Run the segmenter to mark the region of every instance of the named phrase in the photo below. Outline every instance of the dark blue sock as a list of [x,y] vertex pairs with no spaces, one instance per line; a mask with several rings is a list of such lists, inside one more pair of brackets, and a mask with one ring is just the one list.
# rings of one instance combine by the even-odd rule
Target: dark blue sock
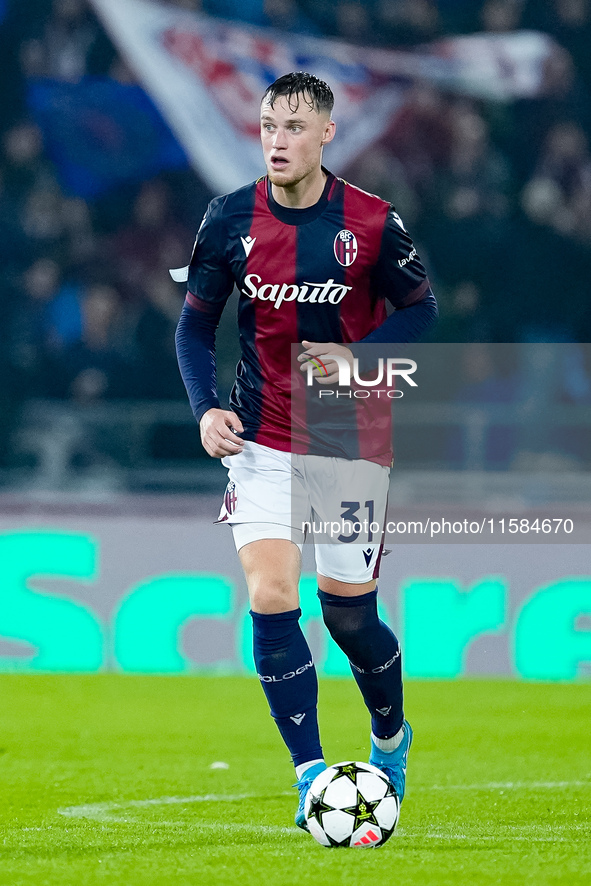
[[319,736],[317,714],[318,682],[310,650],[299,625],[300,608],[292,611],[276,614],[262,614],[251,611],[254,641],[253,645],[255,665],[273,717],[292,756],[294,766],[323,757]]
[[377,590],[354,597],[337,596],[318,590],[325,623],[332,637],[348,658],[355,678],[371,716],[372,730],[378,738],[388,738],[396,734],[403,724],[403,697],[400,647],[397,638],[386,624],[379,619],[377,608]]

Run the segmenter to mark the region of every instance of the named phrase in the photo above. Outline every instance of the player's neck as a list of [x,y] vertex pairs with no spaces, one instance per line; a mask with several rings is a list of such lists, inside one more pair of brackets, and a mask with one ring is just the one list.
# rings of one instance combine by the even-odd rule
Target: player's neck
[[321,199],[323,193],[327,178],[326,174],[321,167],[314,176],[308,176],[293,185],[285,187],[279,186],[272,183],[271,190],[273,197],[277,203],[285,207],[295,209],[304,209],[314,205]]

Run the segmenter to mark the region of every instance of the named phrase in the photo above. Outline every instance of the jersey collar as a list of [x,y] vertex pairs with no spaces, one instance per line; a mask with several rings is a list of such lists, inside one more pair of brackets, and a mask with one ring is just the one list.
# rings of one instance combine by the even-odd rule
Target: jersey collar
[[321,215],[328,203],[331,190],[335,180],[335,176],[322,166],[323,172],[328,176],[321,197],[317,203],[303,209],[292,208],[283,206],[276,201],[272,194],[272,189],[267,175],[266,182],[267,204],[272,214],[280,221],[286,224],[295,225],[306,224],[314,220]]

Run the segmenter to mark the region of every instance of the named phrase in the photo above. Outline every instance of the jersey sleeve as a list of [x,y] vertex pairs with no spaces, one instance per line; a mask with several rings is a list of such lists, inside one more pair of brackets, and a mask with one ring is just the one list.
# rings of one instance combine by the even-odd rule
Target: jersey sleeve
[[233,289],[234,279],[225,255],[226,236],[222,213],[223,213],[224,198],[215,198],[209,205],[198,232],[188,270],[187,285],[187,302],[193,308],[207,314],[221,316],[223,308]]
[[222,199],[216,199],[210,203],[197,235],[190,264],[187,268],[171,271],[173,278],[179,282],[187,281],[186,299],[176,332],[176,347],[179,366],[193,412],[198,423],[206,411],[220,406],[217,395],[215,338],[217,326],[226,302],[233,289],[234,281],[224,253],[225,236],[222,214]]
[[429,288],[427,273],[419,257],[412,240],[404,227],[399,215],[391,204],[384,227],[379,256],[372,274],[372,289],[379,298],[385,298],[396,308],[408,307],[423,299]]

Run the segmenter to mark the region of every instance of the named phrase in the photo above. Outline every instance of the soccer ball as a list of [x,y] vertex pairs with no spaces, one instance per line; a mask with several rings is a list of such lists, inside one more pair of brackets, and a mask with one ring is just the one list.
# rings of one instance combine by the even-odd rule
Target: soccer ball
[[305,816],[310,833],[322,845],[328,847],[376,847],[382,845],[392,834],[399,818],[400,802],[395,790],[385,774],[375,766],[361,762],[343,762],[329,767],[318,775],[312,783],[305,801]]

